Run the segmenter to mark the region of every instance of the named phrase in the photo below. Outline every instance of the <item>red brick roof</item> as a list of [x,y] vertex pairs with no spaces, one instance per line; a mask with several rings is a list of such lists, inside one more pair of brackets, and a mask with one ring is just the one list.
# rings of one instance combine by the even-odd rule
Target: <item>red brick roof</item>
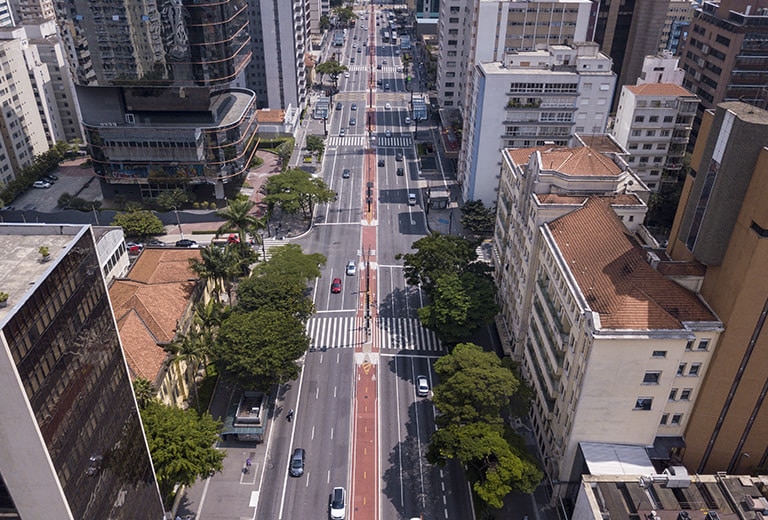
[[592,310],[599,313],[603,329],[626,330],[661,330],[682,328],[682,321],[718,321],[696,295],[661,275],[646,262],[644,251],[633,239],[606,201],[594,197],[589,199],[584,207],[574,211],[552,222],[548,226],[562,255]]
[[197,276],[189,267],[189,258],[200,258],[200,251],[195,249],[170,249],[150,248],[143,251],[128,274],[127,278],[115,280],[109,290],[121,340],[132,377],[143,377],[154,383],[168,355],[159,344],[167,343],[173,340],[178,322],[188,308],[190,296],[197,282]]

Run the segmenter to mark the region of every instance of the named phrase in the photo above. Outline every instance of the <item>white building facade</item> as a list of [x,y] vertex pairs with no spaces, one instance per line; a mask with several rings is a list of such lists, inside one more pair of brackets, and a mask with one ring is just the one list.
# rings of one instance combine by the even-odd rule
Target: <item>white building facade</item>
[[513,356],[521,361],[523,375],[535,392],[530,421],[550,480],[569,482],[580,441],[651,446],[664,437],[668,446],[680,446],[685,426],[723,324],[693,292],[665,278],[657,271],[658,258],[635,241],[646,211],[647,190],[616,153],[603,151],[599,145],[574,148],[505,150],[494,247],[499,298]]
[[638,85],[622,87],[612,135],[629,153],[628,163],[635,172],[648,186],[653,192],[658,192],[664,183],[676,184],[683,167],[683,159],[700,99],[679,85],[666,83],[647,83]]
[[582,43],[569,46],[553,45],[546,50],[509,53],[503,62],[483,63],[477,66],[475,90],[465,116],[462,148],[459,155],[458,177],[461,183],[463,200],[482,200],[487,207],[496,203],[501,149],[530,147],[548,144],[563,146],[573,144],[575,134],[583,135],[602,134],[605,130],[616,81],[611,59],[601,53],[596,43]]

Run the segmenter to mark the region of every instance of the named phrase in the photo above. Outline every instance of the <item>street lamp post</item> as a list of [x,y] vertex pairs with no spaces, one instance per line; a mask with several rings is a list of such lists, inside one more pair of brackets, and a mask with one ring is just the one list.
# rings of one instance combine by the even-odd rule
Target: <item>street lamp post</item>
[[184,236],[182,227],[180,221],[178,211],[176,207],[173,208],[175,214],[179,231],[182,240],[184,240]]

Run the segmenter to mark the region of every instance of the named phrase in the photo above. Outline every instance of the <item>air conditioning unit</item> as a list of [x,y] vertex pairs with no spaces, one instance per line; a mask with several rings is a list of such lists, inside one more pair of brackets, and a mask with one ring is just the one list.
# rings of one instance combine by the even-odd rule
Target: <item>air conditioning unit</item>
[[125,119],[126,123],[131,124],[135,124],[135,117],[133,113],[126,113],[125,115]]

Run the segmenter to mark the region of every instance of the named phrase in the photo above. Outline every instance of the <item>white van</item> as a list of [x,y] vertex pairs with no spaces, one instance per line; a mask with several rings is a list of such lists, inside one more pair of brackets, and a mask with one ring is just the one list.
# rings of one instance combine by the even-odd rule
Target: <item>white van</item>
[[408,204],[411,206],[415,206],[417,202],[417,198],[415,193],[409,193],[408,196]]

